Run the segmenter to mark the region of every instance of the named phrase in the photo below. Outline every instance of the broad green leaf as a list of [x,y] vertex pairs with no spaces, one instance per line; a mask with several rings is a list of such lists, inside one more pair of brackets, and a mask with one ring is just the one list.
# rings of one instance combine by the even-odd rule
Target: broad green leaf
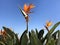
[[41,29],[38,34],[38,38],[41,39],[42,38],[44,33],[44,29]]
[[3,28],[7,33],[8,34],[12,37],[13,40],[15,34],[11,29],[4,27]]
[[0,45],[4,45],[6,44],[1,41],[0,42]]
[[46,44],[47,45],[55,45],[55,40],[52,38],[50,38]]
[[55,40],[56,38],[57,33],[58,35],[59,30],[58,30],[52,34],[52,36]]
[[27,30],[25,30],[22,35],[20,39],[20,45],[27,45],[28,41],[27,32]]
[[60,32],[59,30],[58,37],[57,45],[60,45]]
[[35,32],[32,30],[30,34],[31,34],[30,37],[30,45],[42,45],[42,44],[38,38]]
[[52,33],[60,24],[60,22],[57,23],[51,28],[49,33],[52,34]]

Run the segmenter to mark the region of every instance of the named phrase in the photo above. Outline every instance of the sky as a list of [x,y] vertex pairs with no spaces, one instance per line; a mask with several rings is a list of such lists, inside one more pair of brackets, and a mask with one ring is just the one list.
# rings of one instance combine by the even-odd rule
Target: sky
[[[20,35],[23,33],[26,28],[26,23],[24,18],[22,14],[19,9],[19,6],[23,9],[24,4],[27,3],[25,4],[30,4],[31,3],[35,5],[35,9],[34,7],[31,11],[34,13],[29,14],[29,30],[30,32],[32,28],[33,29],[35,30],[37,27],[38,31],[41,29],[43,29],[45,24],[48,19],[49,22],[49,20],[53,22],[53,25],[58,22],[60,21],[60,0],[0,0],[0,28],[1,30],[3,26],[10,28],[16,33],[18,33]],[[60,25],[59,27],[58,25],[57,30],[60,29]],[[48,31],[44,30],[46,34],[46,32]]]

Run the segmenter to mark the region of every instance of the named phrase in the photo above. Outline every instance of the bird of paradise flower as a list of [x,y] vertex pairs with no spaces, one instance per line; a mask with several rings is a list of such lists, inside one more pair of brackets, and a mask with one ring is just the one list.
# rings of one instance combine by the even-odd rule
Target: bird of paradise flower
[[50,21],[46,21],[45,29],[46,28],[48,32],[49,32],[48,26],[49,28],[52,24],[52,22]]
[[26,21],[26,30],[28,30],[28,26],[29,16],[27,16],[31,13],[30,10],[35,7],[33,4],[28,4],[30,5],[24,4],[24,8],[22,10],[19,6],[19,8],[24,17]]

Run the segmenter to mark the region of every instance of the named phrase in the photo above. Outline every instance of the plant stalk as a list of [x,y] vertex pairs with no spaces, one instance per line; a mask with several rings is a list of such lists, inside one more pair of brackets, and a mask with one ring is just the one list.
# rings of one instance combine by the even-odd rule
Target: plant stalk
[[26,21],[26,29],[28,32],[28,21]]

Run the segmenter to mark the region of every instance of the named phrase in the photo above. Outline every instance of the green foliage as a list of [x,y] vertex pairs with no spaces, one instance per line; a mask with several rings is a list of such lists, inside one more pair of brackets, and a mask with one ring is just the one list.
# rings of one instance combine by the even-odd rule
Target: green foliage
[[35,32],[32,30],[30,34],[30,45],[40,45],[41,44],[42,45],[41,41],[39,40]]
[[[44,29],[42,29],[38,32],[38,30],[36,28],[35,31],[34,30],[31,30],[31,32],[30,31],[29,32],[27,30],[24,31],[21,36],[19,40],[18,35],[12,31],[11,29],[5,27],[3,27],[4,31],[6,31],[6,34],[5,35],[0,35],[0,45],[60,45],[60,31],[59,30],[55,31],[56,28],[57,28],[58,25],[60,24],[60,22],[57,23],[49,30],[49,32],[44,36]],[[54,31],[55,31],[55,32]],[[27,34],[28,34],[28,35]],[[57,35],[58,34],[58,35]]]
[[41,41],[41,37],[42,38],[44,33],[44,29],[41,29],[38,34],[38,37]]
[[22,35],[20,39],[20,45],[27,45],[28,39],[27,34],[27,30],[25,30]]

